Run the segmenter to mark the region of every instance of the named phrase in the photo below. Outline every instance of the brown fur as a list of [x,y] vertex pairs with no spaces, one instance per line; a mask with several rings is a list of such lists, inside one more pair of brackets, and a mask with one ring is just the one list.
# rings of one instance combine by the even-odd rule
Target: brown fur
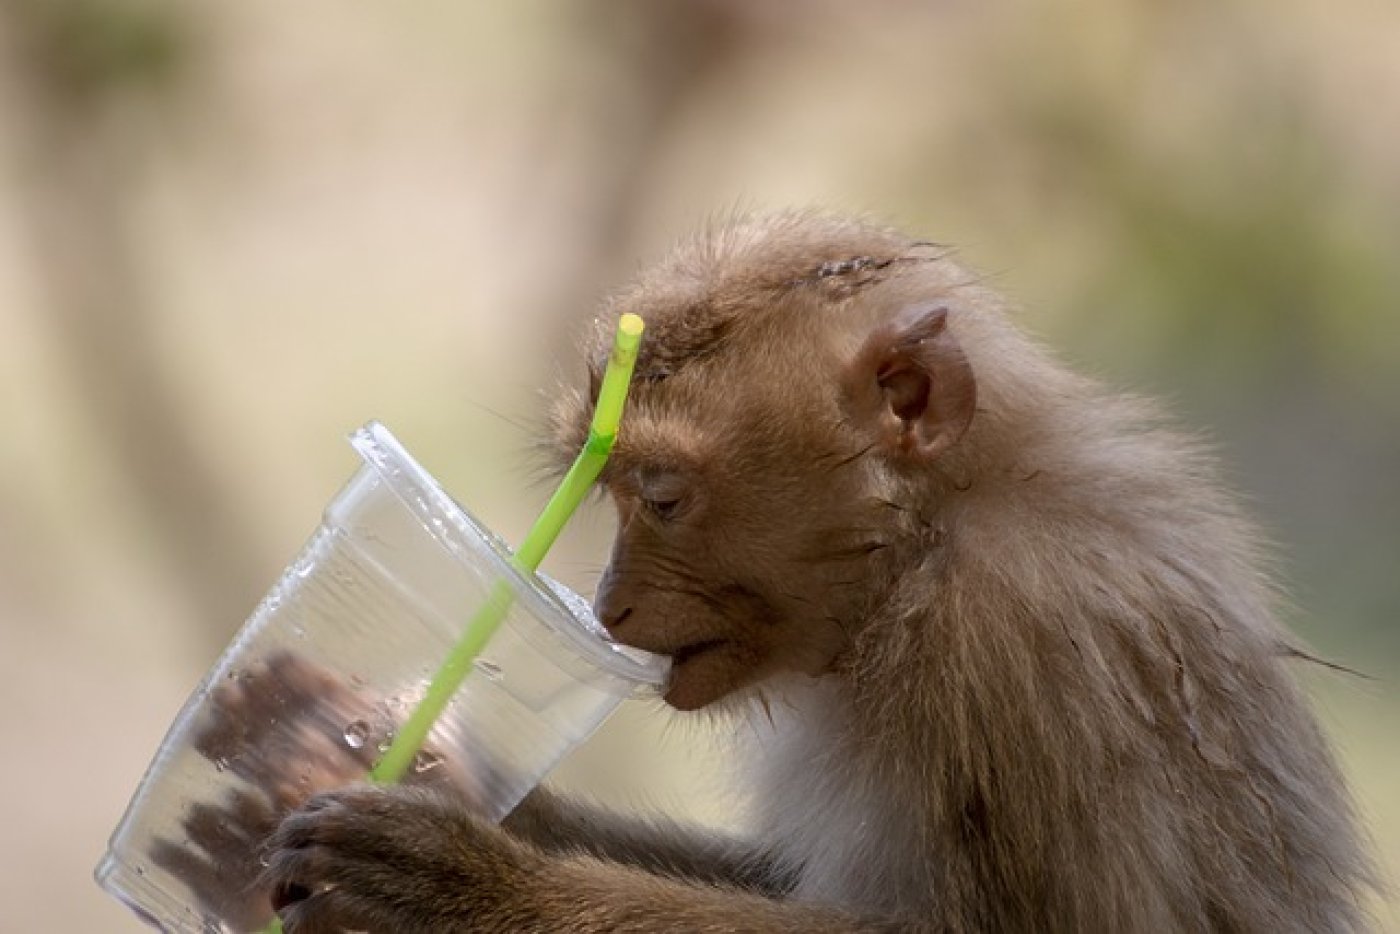
[[[617,297],[601,316],[589,359],[596,379],[616,315],[636,311],[648,326],[632,400],[604,483],[617,501],[622,525],[597,607],[619,640],[677,656],[668,699],[675,707],[721,709],[752,720],[749,843],[602,812],[538,793],[506,823],[513,840],[420,791],[356,792],[320,803],[282,828],[272,878],[338,884],[321,899],[358,898],[371,909],[324,916],[397,930],[556,930],[1351,931],[1365,925],[1360,903],[1373,880],[1340,773],[1295,683],[1255,533],[1223,491],[1200,444],[1168,427],[1155,408],[1068,373],[1009,323],[997,298],[937,247],[864,223],[803,213],[725,224],[697,238]],[[558,451],[571,456],[583,439],[590,402],[580,393],[556,412]]]

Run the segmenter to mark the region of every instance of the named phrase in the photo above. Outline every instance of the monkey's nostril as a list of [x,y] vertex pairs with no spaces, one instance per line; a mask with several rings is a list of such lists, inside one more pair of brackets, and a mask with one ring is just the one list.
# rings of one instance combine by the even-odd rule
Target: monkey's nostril
[[612,630],[621,625],[631,614],[633,610],[629,605],[614,613],[605,613],[601,621],[606,629]]

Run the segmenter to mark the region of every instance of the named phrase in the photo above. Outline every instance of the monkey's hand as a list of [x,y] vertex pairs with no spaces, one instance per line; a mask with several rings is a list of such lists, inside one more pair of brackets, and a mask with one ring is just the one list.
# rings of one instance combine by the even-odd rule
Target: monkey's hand
[[[193,742],[197,751],[219,769],[240,780],[229,784],[221,799],[194,802],[181,820],[185,838],[157,840],[152,858],[187,883],[208,918],[241,930],[258,930],[273,916],[269,892],[258,884],[265,841],[285,816],[315,793],[361,781],[394,728],[396,708],[367,695],[348,680],[294,653],[281,652],[246,667],[212,689]],[[437,767],[409,774],[410,782],[465,786],[462,769],[430,749],[424,755]]]
[[287,934],[316,934],[346,930],[377,932],[521,931],[542,929],[544,920],[533,913],[530,889],[546,879],[545,856],[468,813],[458,799],[427,788],[361,786],[317,795],[285,819],[269,841],[265,881]]
[[157,840],[152,859],[186,882],[208,918],[244,930],[257,930],[273,915],[269,897],[257,887],[262,841],[276,828],[282,817],[316,791],[358,780],[371,763],[375,739],[367,735],[357,749],[345,741],[346,724],[374,721],[372,706],[335,675],[297,655],[283,652],[240,669],[211,690],[193,740],[194,748],[217,769],[238,780],[229,783],[221,799],[194,802],[181,819],[185,838]]
[[363,786],[319,795],[284,820],[269,842],[265,879],[287,934],[322,934],[350,930],[381,934],[437,934],[569,931],[574,934],[654,934],[679,930],[708,934],[755,932],[790,934],[860,934],[910,929],[910,924],[854,917],[831,907],[770,898],[734,887],[666,877],[575,852],[548,854],[471,815],[458,800],[429,788]]

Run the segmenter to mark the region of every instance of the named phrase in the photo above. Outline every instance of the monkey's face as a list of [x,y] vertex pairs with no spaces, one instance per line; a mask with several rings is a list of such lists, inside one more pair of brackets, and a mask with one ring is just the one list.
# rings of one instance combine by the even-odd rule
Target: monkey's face
[[851,502],[838,477],[803,477],[797,463],[765,462],[764,452],[709,451],[701,461],[669,457],[647,461],[629,460],[609,477],[608,487],[618,509],[619,531],[595,601],[599,617],[618,641],[672,657],[674,670],[664,698],[684,711],[700,707],[777,671],[796,670],[816,675],[827,669],[845,646],[857,599],[870,582],[862,565],[879,547],[863,519],[843,514],[842,506]]
[[697,709],[780,670],[820,674],[834,665],[911,551],[909,526],[918,524],[918,511],[884,494],[920,475],[961,437],[972,416],[976,391],[965,359],[946,327],[946,308],[924,305],[899,311],[873,328],[857,351],[767,342],[724,360],[703,360],[663,380],[638,386],[604,481],[618,508],[619,532],[595,602],[599,618],[617,640],[672,657],[675,666],[665,700],[679,709]]

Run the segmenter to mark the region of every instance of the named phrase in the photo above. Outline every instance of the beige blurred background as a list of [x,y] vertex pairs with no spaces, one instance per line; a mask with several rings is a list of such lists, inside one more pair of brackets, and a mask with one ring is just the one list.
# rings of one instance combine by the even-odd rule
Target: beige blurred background
[[[0,726],[0,930],[139,931],[138,923],[90,882],[90,871],[173,713],[356,465],[343,435],[370,417],[383,419],[453,492],[508,538],[517,540],[546,492],[529,480],[530,423],[556,374],[579,370],[570,343],[599,294],[709,215],[734,208],[815,205],[872,212],[930,238],[957,244],[1025,307],[1025,322],[1111,382],[1167,395],[1186,421],[1209,431],[1273,537],[1299,608],[1291,621],[1322,654],[1371,675],[1310,677],[1391,873],[1400,862],[1400,492],[1400,7],[1391,0],[1183,0],[1179,2],[573,2],[344,4],[326,0],[159,3],[134,0],[10,0],[0,7]],[[724,819],[704,726],[642,707],[623,714],[562,770],[566,784]],[[604,558],[609,518],[598,508],[571,532],[550,569],[588,592]]]

